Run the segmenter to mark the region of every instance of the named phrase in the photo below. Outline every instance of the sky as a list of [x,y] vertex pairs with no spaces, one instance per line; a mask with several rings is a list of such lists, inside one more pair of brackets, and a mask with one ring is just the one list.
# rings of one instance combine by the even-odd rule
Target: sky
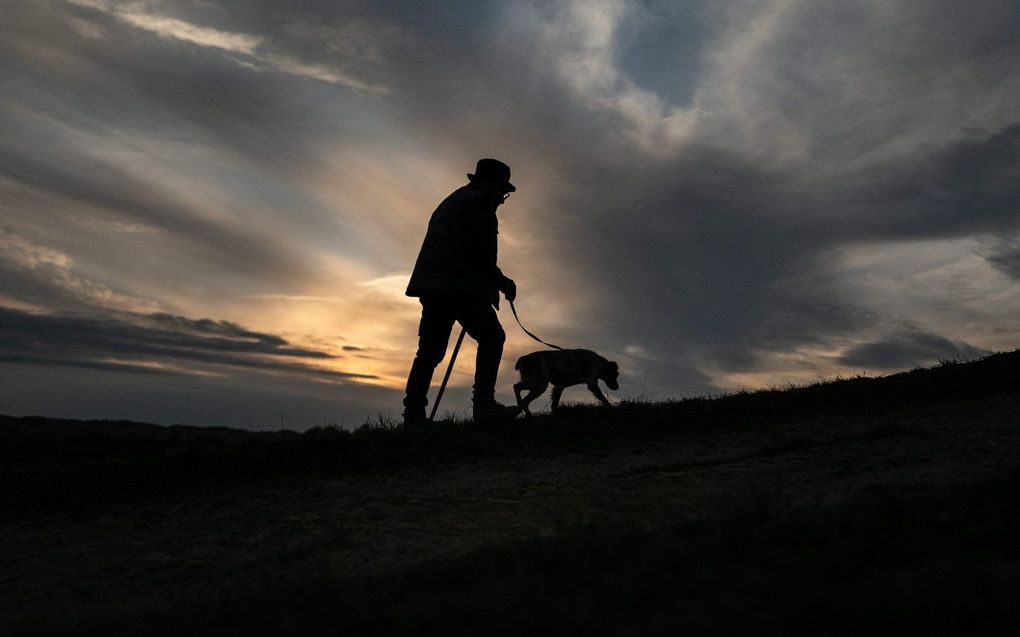
[[[803,384],[838,376],[877,375],[1020,347],[1020,5],[1014,0],[865,0],[837,3],[801,0],[355,1],[297,0],[0,0],[0,413],[275,429],[399,418],[404,380],[415,350],[420,304],[403,293],[431,212],[485,156],[509,163],[518,189],[500,211],[500,267],[518,283],[517,308],[526,327],[551,343],[595,350],[621,364],[621,388],[610,399],[663,399]],[[496,397],[511,403],[515,358],[543,347],[523,334],[504,304],[499,314],[508,336]],[[468,338],[440,411],[466,415],[474,352]],[[577,387],[564,400],[589,400]]]

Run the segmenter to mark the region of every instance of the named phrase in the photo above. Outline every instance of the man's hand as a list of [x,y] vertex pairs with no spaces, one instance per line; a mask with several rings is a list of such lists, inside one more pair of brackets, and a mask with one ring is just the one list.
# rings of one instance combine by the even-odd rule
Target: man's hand
[[506,297],[507,301],[512,303],[515,300],[517,291],[515,282],[511,279],[507,278],[504,282],[502,291]]

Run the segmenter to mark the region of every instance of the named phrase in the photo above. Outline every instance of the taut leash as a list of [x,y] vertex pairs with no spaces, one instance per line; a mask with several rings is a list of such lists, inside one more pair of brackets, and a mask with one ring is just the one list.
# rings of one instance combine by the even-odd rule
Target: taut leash
[[516,310],[513,301],[509,301],[512,312],[518,324],[525,333],[533,339],[545,345],[558,350],[564,350],[565,348],[547,342],[541,339],[524,327],[519,318]]

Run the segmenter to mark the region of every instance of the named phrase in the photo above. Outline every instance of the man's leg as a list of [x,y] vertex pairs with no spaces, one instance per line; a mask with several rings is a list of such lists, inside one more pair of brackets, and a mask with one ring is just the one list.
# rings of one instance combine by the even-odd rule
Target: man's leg
[[422,422],[426,421],[425,408],[428,403],[427,396],[435,369],[444,358],[455,317],[449,303],[442,299],[424,298],[420,300],[423,307],[418,333],[419,337],[418,349],[410,370],[405,390],[404,407],[404,422]]
[[482,301],[466,300],[458,305],[456,317],[471,337],[478,342],[473,391],[473,403],[490,403],[494,401],[495,386],[505,338],[505,333],[492,306]]
[[468,333],[478,344],[477,350],[472,402],[475,422],[493,421],[514,416],[519,410],[515,407],[505,407],[496,403],[494,396],[495,386],[505,338],[505,333],[492,306],[484,301],[466,300],[458,304],[456,317]]

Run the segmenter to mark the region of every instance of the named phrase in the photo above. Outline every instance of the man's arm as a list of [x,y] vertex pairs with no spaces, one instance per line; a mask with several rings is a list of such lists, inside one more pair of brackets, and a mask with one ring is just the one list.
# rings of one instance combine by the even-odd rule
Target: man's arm
[[498,290],[504,293],[509,301],[513,301],[516,295],[516,286],[512,279],[504,275],[497,264],[498,246],[498,222],[493,207],[475,204],[464,210],[465,235],[464,250],[468,266],[488,281]]

